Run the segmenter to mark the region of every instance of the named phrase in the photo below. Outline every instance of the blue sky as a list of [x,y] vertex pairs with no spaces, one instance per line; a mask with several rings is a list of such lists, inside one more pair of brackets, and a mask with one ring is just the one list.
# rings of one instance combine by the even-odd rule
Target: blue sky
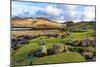
[[53,21],[65,22],[66,21],[73,21],[75,22],[83,20],[84,21],[95,21],[95,6],[90,6],[76,5],[62,4],[48,3],[31,2],[24,2],[16,1],[12,1],[12,18],[17,16],[18,17],[24,18],[33,17],[31,18],[42,17],[47,18]]

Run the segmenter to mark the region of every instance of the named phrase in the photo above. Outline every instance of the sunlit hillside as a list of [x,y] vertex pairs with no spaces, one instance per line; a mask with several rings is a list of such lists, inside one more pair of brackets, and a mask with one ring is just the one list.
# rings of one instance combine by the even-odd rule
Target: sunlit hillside
[[57,27],[61,27],[63,24],[57,22],[51,21],[47,19],[43,18],[39,18],[33,19],[27,18],[29,19],[15,19],[11,20],[12,27],[13,26],[20,26],[27,27],[25,26],[30,27],[38,27],[36,26],[41,27],[52,27],[50,28]]

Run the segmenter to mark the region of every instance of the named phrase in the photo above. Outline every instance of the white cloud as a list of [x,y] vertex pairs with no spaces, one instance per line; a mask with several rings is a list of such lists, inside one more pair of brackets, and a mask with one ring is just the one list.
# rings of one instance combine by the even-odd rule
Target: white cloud
[[77,19],[72,22],[76,23],[82,21],[78,19]]
[[57,6],[48,5],[50,6],[47,6],[45,10],[46,10],[47,13],[51,15],[58,16],[62,13],[62,10],[57,8],[55,7]]
[[73,10],[74,11],[70,10],[69,10],[67,14],[68,17],[67,20],[72,21],[74,21],[76,17],[77,13],[77,12]]
[[67,8],[68,9],[74,10],[75,9],[79,7],[80,6],[72,5],[65,5]]
[[90,21],[94,19],[95,19],[95,7],[86,7],[84,10],[83,16],[84,14],[84,20],[86,21]]
[[39,10],[45,10],[43,8],[34,6],[31,6],[28,4],[20,2],[12,2],[12,15],[16,16],[20,14],[22,15],[23,14],[24,15],[23,11],[24,12],[26,13],[27,11],[28,13],[33,15],[33,13],[34,15],[36,11],[37,12]]
[[75,17],[76,15],[76,11],[70,11],[69,14],[71,17]]

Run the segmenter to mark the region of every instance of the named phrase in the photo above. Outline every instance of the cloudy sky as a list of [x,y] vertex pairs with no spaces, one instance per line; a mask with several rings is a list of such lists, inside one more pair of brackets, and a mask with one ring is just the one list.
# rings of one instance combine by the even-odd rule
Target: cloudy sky
[[12,1],[12,18],[15,17],[27,18],[30,17],[34,18],[38,17],[42,17],[47,18],[53,21],[65,22],[66,21],[75,21],[73,22],[82,21],[80,20],[85,21],[95,21],[95,6],[90,6],[76,5],[62,4],[48,3],[31,2],[24,2]]

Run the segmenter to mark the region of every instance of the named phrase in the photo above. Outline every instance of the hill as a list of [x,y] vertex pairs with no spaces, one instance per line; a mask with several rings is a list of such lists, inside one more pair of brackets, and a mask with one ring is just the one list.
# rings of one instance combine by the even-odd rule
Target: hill
[[72,22],[66,22],[64,23],[65,25],[67,30],[72,31],[86,31],[90,29],[95,29],[95,22],[80,22],[76,23]]
[[16,26],[29,27],[44,27],[42,28],[47,27],[53,28],[57,27],[61,27],[63,24],[57,22],[51,21],[45,18],[34,18],[36,19],[28,18],[23,19],[19,18],[14,18],[16,19],[12,19],[11,22],[12,26]]

